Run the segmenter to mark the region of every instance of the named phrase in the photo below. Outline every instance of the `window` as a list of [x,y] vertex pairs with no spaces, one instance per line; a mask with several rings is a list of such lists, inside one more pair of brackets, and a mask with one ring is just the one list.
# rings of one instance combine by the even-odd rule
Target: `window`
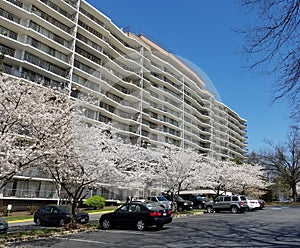
[[138,205],[131,205],[129,208],[129,212],[140,212],[141,211],[141,207]]
[[43,210],[46,212],[51,212],[52,211],[52,207],[47,207]]
[[54,208],[52,210],[53,213],[58,213],[58,209]]
[[231,197],[229,196],[225,196],[224,199],[224,201],[231,201]]
[[125,205],[119,209],[119,212],[127,212],[128,210],[128,205]]
[[232,199],[232,201],[238,201],[238,197],[237,196],[233,196]]

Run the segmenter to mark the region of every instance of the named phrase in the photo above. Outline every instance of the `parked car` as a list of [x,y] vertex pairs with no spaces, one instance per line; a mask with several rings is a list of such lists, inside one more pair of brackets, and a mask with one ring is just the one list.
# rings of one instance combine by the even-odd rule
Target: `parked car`
[[146,199],[149,201],[156,202],[161,206],[167,209],[173,209],[173,205],[172,201],[169,200],[165,198],[165,196],[160,195],[158,196],[150,196]]
[[8,223],[5,219],[1,218],[0,219],[0,233],[6,233],[8,229]]
[[143,203],[141,202],[131,202],[122,205],[113,212],[102,214],[99,220],[99,223],[102,229],[108,229],[121,226],[126,227],[135,227],[137,230],[142,231],[146,228],[150,226],[156,226],[159,230],[166,224],[172,222],[171,210],[161,207],[158,203],[154,202]]
[[[85,224],[89,223],[89,214],[87,212],[83,211],[77,211],[74,219],[77,223]],[[59,207],[64,209],[70,212],[70,213],[72,212],[71,207],[71,205],[60,205]]]
[[194,194],[179,194],[183,199],[192,201],[193,203],[193,207],[199,209],[207,209],[207,206],[212,206],[212,202],[210,201],[208,197],[205,197]]
[[242,195],[229,195],[225,196],[221,196],[217,197],[213,203],[213,208],[215,212],[224,211],[230,211],[235,214],[238,213],[243,213],[248,207],[246,197]]
[[259,209],[260,207],[259,201],[250,197],[246,197],[248,207],[247,210],[249,211],[253,211]]
[[[54,225],[63,226],[68,223],[70,223],[72,219],[72,215],[70,209],[70,207],[66,205],[61,206],[53,205],[49,205],[39,209],[39,210],[35,212],[34,217],[34,222],[38,225],[49,225],[53,226]],[[78,211],[80,212],[77,212],[75,218],[76,222],[84,224],[89,222],[89,217],[88,213],[82,211]]]
[[[175,204],[177,211],[181,212],[179,211],[192,210],[193,208],[193,202],[188,200],[185,200],[181,197],[176,195],[172,196],[174,197],[174,203],[175,201],[176,205]],[[164,195],[164,197],[168,199],[168,200],[172,202],[172,199],[170,195]]]
[[264,200],[260,199],[258,199],[258,201],[260,205],[259,209],[263,209],[264,208],[266,203],[265,202]]
[[132,200],[130,201],[135,202],[140,202],[144,203],[148,201],[147,200],[143,198],[132,198]]
[[288,198],[276,198],[272,200],[273,202],[284,203],[291,203],[294,201],[292,199]]

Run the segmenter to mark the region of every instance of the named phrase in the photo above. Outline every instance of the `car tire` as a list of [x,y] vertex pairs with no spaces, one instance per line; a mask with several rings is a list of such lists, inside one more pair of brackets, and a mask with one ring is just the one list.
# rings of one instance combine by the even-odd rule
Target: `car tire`
[[236,206],[232,206],[231,208],[231,212],[234,214],[237,214],[238,212],[238,208]]
[[136,228],[138,231],[142,231],[145,230],[146,226],[146,222],[142,219],[139,219],[136,224]]
[[202,205],[200,203],[197,207],[198,209],[202,209]]
[[207,213],[214,213],[213,207],[209,206],[206,208]]
[[63,218],[59,220],[59,226],[61,227],[65,225],[65,220]]
[[103,230],[107,230],[111,228],[111,223],[109,219],[103,219],[100,224]]
[[42,223],[40,219],[41,218],[37,218],[35,222],[37,226],[40,226]]

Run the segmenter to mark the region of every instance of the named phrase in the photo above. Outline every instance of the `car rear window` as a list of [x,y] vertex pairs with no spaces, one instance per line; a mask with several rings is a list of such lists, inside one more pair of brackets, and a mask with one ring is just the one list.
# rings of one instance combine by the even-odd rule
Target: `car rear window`
[[155,203],[149,203],[145,205],[147,209],[148,208],[150,210],[159,210],[164,209],[157,204]]
[[243,196],[239,197],[241,198],[241,200],[245,201],[247,199]]
[[157,199],[160,201],[167,201],[167,199],[166,198],[162,196],[158,196]]

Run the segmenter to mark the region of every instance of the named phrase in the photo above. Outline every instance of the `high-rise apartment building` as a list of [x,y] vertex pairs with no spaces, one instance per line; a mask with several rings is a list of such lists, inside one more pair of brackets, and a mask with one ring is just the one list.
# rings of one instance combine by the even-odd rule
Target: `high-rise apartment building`
[[0,0],[0,52],[5,53],[4,66],[4,73],[20,78],[52,87],[70,87],[72,96],[77,98],[81,94],[92,94],[98,98],[98,103],[87,110],[85,115],[92,120],[104,122],[111,122],[125,140],[133,144],[149,144],[156,146],[166,142],[185,148],[191,147],[208,156],[223,160],[230,158],[243,159],[246,152],[246,120],[240,118],[238,114],[222,103],[207,89],[205,83],[199,75],[179,59],[145,36],[129,33],[119,28],[108,18],[84,0]]

